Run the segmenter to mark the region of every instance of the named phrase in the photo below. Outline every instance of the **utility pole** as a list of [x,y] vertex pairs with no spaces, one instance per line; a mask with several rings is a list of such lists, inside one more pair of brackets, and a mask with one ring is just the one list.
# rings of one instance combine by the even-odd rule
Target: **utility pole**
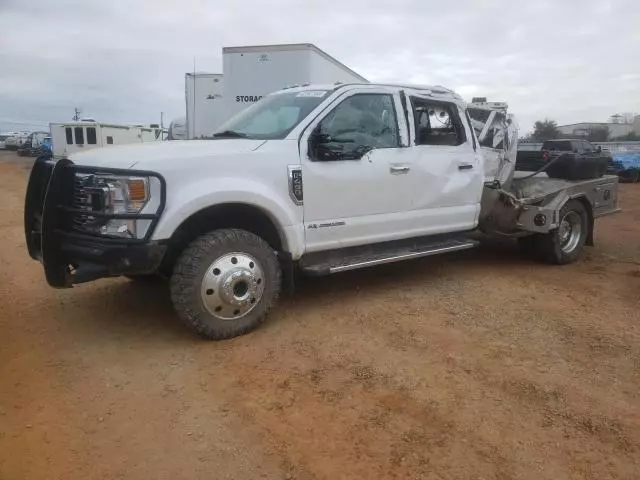
[[81,117],[80,116],[82,112],[80,108],[75,107],[74,110],[74,116],[71,118],[75,121],[79,121]]
[[192,127],[193,137],[191,138],[195,138],[196,127],[196,84],[197,86],[196,77],[196,58],[194,55],[193,60],[193,108]]

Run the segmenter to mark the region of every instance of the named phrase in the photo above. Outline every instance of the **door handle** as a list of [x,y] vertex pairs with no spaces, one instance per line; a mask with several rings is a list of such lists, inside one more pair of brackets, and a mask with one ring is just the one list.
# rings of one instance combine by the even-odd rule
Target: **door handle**
[[405,174],[409,172],[411,167],[407,166],[391,166],[390,169],[390,173],[393,174]]
[[462,163],[458,165],[458,169],[461,170],[469,170],[474,168],[473,164],[466,163]]

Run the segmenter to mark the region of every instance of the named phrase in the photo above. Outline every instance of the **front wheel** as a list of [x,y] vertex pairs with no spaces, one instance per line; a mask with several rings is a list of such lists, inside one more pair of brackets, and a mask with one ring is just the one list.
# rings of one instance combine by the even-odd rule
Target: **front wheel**
[[567,264],[576,261],[580,255],[587,239],[590,224],[588,214],[584,206],[580,201],[573,200],[566,203],[559,213],[560,222],[558,228],[546,234],[536,234],[521,240],[521,247],[531,250],[528,252],[538,259],[550,264]]
[[263,239],[247,231],[235,229],[226,229],[210,232],[194,240],[182,253],[176,263],[171,280],[171,297],[178,315],[185,325],[198,334],[207,338],[217,340],[230,338],[244,334],[256,328],[263,320],[279,296],[281,272],[275,252]]

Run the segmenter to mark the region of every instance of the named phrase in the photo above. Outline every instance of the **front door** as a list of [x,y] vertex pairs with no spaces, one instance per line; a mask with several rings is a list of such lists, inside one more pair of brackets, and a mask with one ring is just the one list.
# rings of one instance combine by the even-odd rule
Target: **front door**
[[411,210],[412,196],[410,189],[412,170],[411,149],[406,148],[408,139],[407,128],[397,90],[392,88],[368,88],[362,87],[337,98],[329,108],[307,128],[301,139],[300,145],[304,198],[304,221],[307,252],[331,249],[389,240],[410,236],[416,224],[408,220],[407,213]]

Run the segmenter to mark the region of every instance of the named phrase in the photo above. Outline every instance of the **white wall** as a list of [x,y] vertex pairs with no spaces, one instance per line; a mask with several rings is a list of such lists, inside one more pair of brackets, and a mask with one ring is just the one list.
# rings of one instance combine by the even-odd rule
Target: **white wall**
[[561,126],[557,129],[564,135],[586,135],[589,129],[596,128],[601,128],[605,126],[609,127],[610,138],[613,138],[625,135],[633,131],[633,124],[610,124],[596,123],[592,124],[588,123],[580,123],[580,124]]

